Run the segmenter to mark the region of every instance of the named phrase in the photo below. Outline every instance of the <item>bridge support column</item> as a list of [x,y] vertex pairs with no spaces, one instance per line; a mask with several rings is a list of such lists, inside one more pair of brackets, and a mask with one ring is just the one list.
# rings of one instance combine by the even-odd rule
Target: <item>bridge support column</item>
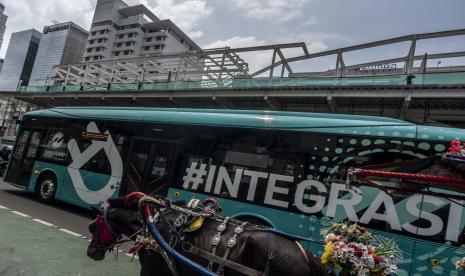
[[272,110],[281,110],[281,106],[277,100],[273,98],[269,98],[268,96],[264,96],[264,98],[265,102],[269,105]]
[[337,112],[336,107],[336,105],[332,97],[333,96],[327,96],[327,103],[329,107],[329,109],[331,113],[335,113]]
[[399,118],[404,119],[408,110],[411,101],[411,97],[412,96],[408,95],[404,98],[404,100],[401,106],[400,111]]

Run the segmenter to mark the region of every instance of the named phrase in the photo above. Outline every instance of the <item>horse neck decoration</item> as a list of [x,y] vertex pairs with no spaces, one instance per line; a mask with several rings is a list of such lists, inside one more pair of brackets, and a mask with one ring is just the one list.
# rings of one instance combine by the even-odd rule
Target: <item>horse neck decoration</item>
[[[185,223],[185,215],[180,207],[166,208],[157,215],[156,227],[165,241],[169,242],[171,247],[192,261],[220,275],[230,276],[235,275],[265,275],[269,276],[278,275],[294,276],[329,275],[321,265],[318,259],[302,248],[298,242],[274,233],[263,231],[263,227],[256,226],[228,219],[219,220],[206,217],[201,228],[189,232],[181,231],[188,228],[193,219],[189,220],[189,224]],[[134,240],[144,227],[139,210],[139,195],[130,195],[124,198],[108,199],[109,206],[105,213],[99,212],[96,221],[90,224],[89,229],[92,234],[92,240],[87,251],[88,256],[95,260],[103,260],[106,252],[121,240],[121,233]],[[140,276],[159,275],[200,275],[191,269],[187,268],[174,259],[169,257],[159,247],[137,246],[141,268]],[[112,232],[111,239],[107,236]],[[107,233],[106,238],[102,233]]]

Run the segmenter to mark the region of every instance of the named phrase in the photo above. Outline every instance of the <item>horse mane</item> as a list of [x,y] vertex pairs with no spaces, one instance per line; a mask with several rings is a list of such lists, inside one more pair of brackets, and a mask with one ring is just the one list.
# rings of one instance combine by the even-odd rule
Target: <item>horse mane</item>
[[119,197],[115,198],[108,198],[107,201],[110,205],[110,206],[114,207],[123,208],[125,207],[124,204],[125,197]]

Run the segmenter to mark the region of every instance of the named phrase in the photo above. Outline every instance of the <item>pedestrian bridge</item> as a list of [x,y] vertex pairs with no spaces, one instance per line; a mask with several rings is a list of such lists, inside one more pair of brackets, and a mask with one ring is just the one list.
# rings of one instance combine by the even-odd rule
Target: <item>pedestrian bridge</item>
[[437,73],[370,77],[366,76],[337,78],[333,77],[325,78],[320,77],[306,78],[271,78],[237,79],[224,83],[216,83],[211,81],[155,83],[111,83],[95,85],[67,86],[23,87],[17,92],[2,92],[6,96],[13,96],[18,99],[43,107],[78,105],[142,106],[165,107],[184,107],[276,110],[373,115],[407,119],[419,123],[447,124],[453,126],[465,126],[465,72],[453,72],[451,73]]
[[[213,108],[283,110],[294,111],[373,115],[407,119],[419,123],[443,124],[455,126],[465,126],[465,66],[450,65],[438,67],[449,60],[464,59],[465,50],[433,53],[422,53],[417,51],[417,42],[433,39],[451,38],[460,41],[465,39],[465,29],[432,33],[414,34],[310,54],[304,42],[229,49],[222,48],[129,59],[110,60],[58,66],[50,77],[45,78],[41,86],[20,86],[16,92],[0,91],[0,95],[14,97],[41,107],[76,105],[94,105]],[[358,62],[349,59],[353,53],[361,53],[361,57],[371,57],[370,53],[362,52],[389,46],[400,56],[373,57],[370,61]],[[322,71],[311,71],[301,63],[314,61],[331,56],[336,60],[333,69]],[[270,64],[253,67],[251,61],[258,57],[262,60],[269,58]],[[401,53],[399,45],[408,45],[406,53]]]

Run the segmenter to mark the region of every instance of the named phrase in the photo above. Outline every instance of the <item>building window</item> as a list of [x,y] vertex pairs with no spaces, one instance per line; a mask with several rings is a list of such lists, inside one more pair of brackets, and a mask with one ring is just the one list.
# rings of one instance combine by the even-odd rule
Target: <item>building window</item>
[[96,52],[100,52],[101,48],[100,47],[96,47],[95,51],[96,49]]
[[160,49],[160,45],[156,45],[155,44],[154,49]]
[[156,39],[157,41],[161,41],[162,40],[162,36],[157,36]]
[[87,54],[88,53],[92,52],[92,48],[88,48],[87,50]]
[[133,37],[134,34],[133,33],[129,33],[128,36],[129,37]]
[[86,57],[85,60],[85,61],[89,61],[90,59],[90,57]]
[[91,33],[94,37],[95,36],[97,32],[95,31],[94,31]]
[[129,50],[125,50],[124,53],[124,55],[128,55],[130,51]]
[[145,46],[144,49],[146,51],[148,51],[150,48],[150,46]]
[[117,42],[116,47],[121,47],[122,45],[122,43],[118,43]]
[[131,46],[132,42],[126,42],[125,45],[127,46]]
[[114,56],[119,56],[120,52],[119,51],[115,51],[117,52],[114,52]]
[[94,40],[90,40],[89,43],[90,44],[94,44]]
[[103,39],[98,39],[98,43],[102,43],[103,41]]
[[98,60],[99,57],[98,56],[94,56],[93,59],[94,60]]
[[141,25],[139,24],[133,24],[125,26],[125,29],[137,28]]
[[152,38],[153,37],[148,37],[150,38],[146,38],[146,42],[151,42]]
[[105,30],[101,30],[100,33],[101,34],[105,34]]
[[117,37],[120,39],[124,38],[124,34],[122,34]]

